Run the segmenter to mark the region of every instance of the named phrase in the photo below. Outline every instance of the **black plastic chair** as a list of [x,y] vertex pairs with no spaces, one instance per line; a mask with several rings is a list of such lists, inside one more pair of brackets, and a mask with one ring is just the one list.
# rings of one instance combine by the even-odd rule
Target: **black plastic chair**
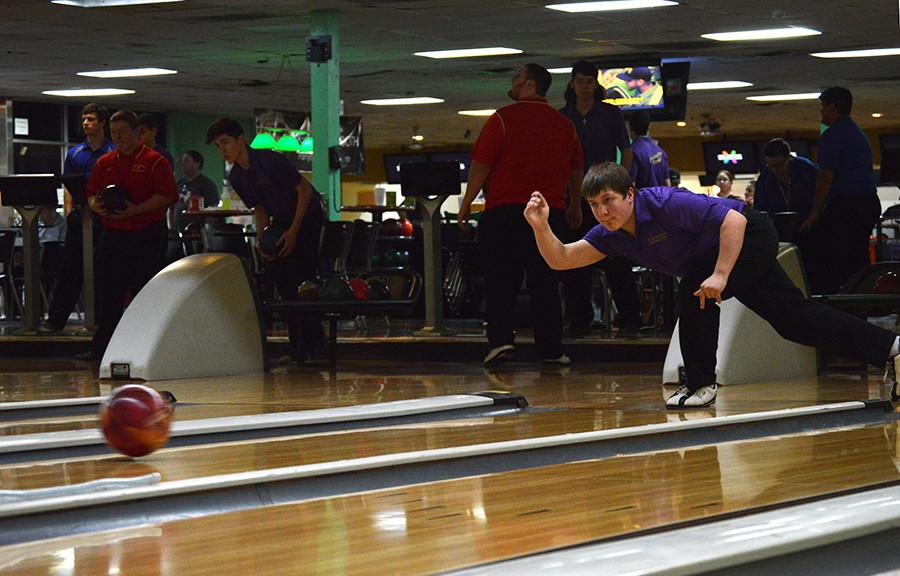
[[357,220],[353,222],[353,232],[347,259],[347,272],[351,275],[358,275],[372,270],[372,263],[378,238],[379,224],[374,222],[368,222],[361,220]]
[[324,224],[320,244],[319,256],[320,260],[319,272],[321,276],[342,276],[347,274],[347,264],[354,233],[354,223],[347,221],[329,221]]
[[[15,240],[17,234],[15,230],[4,230],[0,232],[0,291],[2,291],[2,298],[4,317],[6,319],[11,319],[17,315],[21,316],[23,308],[21,299],[18,291],[16,287],[15,279],[13,275],[13,258],[15,246]],[[11,309],[15,306],[15,312]]]

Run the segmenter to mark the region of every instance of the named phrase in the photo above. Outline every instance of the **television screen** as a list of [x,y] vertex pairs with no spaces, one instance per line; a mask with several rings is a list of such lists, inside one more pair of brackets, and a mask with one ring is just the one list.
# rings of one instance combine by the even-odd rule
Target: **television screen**
[[759,170],[757,156],[756,143],[749,141],[716,141],[703,143],[704,157],[705,166],[707,174],[713,175],[722,170],[727,170],[735,174],[756,174]]
[[397,184],[401,183],[400,173],[402,164],[412,162],[419,163],[426,162],[429,157],[425,154],[385,154],[383,158],[385,173],[387,182],[393,184]]
[[429,154],[429,161],[434,162],[438,162],[457,161],[460,166],[460,181],[465,183],[468,179],[468,174],[471,161],[469,152],[449,152],[445,153],[435,153]]
[[417,162],[401,164],[401,189],[404,196],[428,197],[446,195],[459,195],[461,191],[459,171],[460,164],[456,159],[452,161],[419,163]]
[[888,148],[882,150],[880,170],[880,177],[879,181],[880,185],[894,184],[900,186],[900,148]]
[[604,101],[619,106],[623,111],[665,109],[664,86],[661,65],[645,66],[607,67],[599,66],[598,79],[605,90],[605,97]]

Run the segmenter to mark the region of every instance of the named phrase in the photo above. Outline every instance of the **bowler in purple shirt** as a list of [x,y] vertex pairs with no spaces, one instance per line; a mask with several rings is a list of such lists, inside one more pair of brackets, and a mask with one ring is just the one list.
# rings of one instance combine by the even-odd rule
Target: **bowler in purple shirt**
[[768,322],[784,338],[806,345],[831,350],[843,357],[864,360],[877,366],[885,365],[885,384],[890,387],[891,400],[900,400],[895,374],[900,342],[894,334],[857,317],[805,298],[777,262],[778,240],[774,225],[768,218],[737,201],[707,197],[669,186],[636,190],[628,172],[617,164],[606,162],[592,167],[585,176],[581,190],[599,223],[580,240],[563,245],[548,226],[549,207],[540,192],[534,192],[523,214],[534,232],[540,252],[551,268],[562,270],[590,265],[610,256],[622,255],[657,271],[682,276],[677,297],[680,310],[679,335],[687,382],[666,400],[667,408],[679,409],[708,406],[716,402],[716,356],[719,322],[719,303],[733,296]]

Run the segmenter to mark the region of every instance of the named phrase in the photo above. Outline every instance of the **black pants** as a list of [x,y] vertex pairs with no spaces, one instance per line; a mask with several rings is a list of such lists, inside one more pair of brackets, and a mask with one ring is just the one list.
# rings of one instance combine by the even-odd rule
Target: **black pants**
[[162,261],[160,247],[165,235],[165,226],[163,222],[158,222],[138,231],[126,231],[107,228],[102,233],[96,254],[97,274],[98,326],[92,342],[92,349],[98,356],[102,356],[124,311],[126,295],[136,296],[143,287],[162,267]]
[[[562,316],[559,292],[559,274],[550,268],[539,253],[533,232],[523,215],[524,205],[505,205],[485,211],[478,222],[478,246],[483,258],[483,267],[486,286],[486,312],[488,341],[491,347],[514,343],[514,314],[516,299],[525,274],[530,297],[531,318],[536,346],[542,358],[556,358],[562,355]],[[551,209],[550,226],[558,236],[565,228],[564,212]]]
[[[293,252],[285,258],[266,262],[267,273],[272,280],[279,295],[284,300],[296,300],[299,285],[304,281],[316,279],[317,274],[319,247],[323,218],[322,210],[311,202],[299,231]],[[323,340],[322,317],[318,314],[310,314],[288,322],[289,340],[294,350],[305,356],[313,353]],[[299,357],[298,361],[305,358]]]
[[810,258],[807,268],[812,294],[830,294],[837,293],[853,274],[869,265],[869,237],[880,215],[880,203],[876,197],[846,199],[842,198],[834,199],[829,202],[818,225],[812,229],[808,242],[811,246],[807,251]]
[[[888,358],[895,334],[871,324],[857,317],[808,299],[792,282],[776,260],[778,245],[777,233],[771,220],[758,212],[750,210],[742,249],[728,281],[723,300],[733,296],[772,325],[784,339],[830,351],[847,358],[859,359],[881,368]],[[699,299],[692,294],[713,271],[718,254],[714,253],[700,260],[697,267],[685,275],[681,282],[678,293],[680,312],[679,336],[687,384],[693,390],[716,383],[716,356],[718,340],[720,310],[714,301],[707,300],[704,311],[699,308]]]
[[[66,218],[67,230],[60,267],[57,273],[56,281],[50,298],[48,321],[49,326],[55,329],[62,329],[66,324],[77,302],[82,290],[83,280],[83,233],[81,210],[86,210],[86,207],[76,207]],[[95,218],[93,222],[93,240],[96,254],[103,228],[99,220]],[[97,268],[95,259],[95,277]]]
[[[637,276],[633,271],[633,262],[623,257],[605,258],[598,265],[605,271],[612,296],[619,314],[619,327],[640,328],[640,304],[637,288]],[[571,328],[578,329],[589,327],[594,317],[592,298],[592,265],[581,268],[561,272],[565,307],[565,318]],[[560,237],[563,242],[570,243],[581,239],[597,222],[587,203],[582,199],[582,225],[575,229],[564,228],[564,232]]]

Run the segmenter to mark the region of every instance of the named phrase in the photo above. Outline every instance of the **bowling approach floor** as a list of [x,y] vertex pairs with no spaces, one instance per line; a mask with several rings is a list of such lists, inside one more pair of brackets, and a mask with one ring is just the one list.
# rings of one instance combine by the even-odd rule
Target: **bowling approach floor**
[[[240,574],[361,573],[433,573],[461,569],[593,542],[613,540],[856,490],[900,483],[897,412],[885,414],[883,422],[852,423],[739,438],[711,434],[680,449],[651,438],[642,447],[601,457],[427,482],[404,481],[402,465],[390,472],[400,478],[383,487],[230,511],[188,514],[159,521],[136,522],[118,529],[92,531],[0,547],[0,572],[8,574],[212,574],[228,564]],[[335,372],[281,365],[264,375],[159,382],[153,385],[178,397],[177,421],[349,406],[495,390],[512,392],[526,398],[530,406],[516,414],[429,422],[168,448],[135,460],[111,453],[87,457],[62,457],[0,466],[0,490],[23,490],[160,473],[162,484],[253,471],[510,441],[657,425],[691,423],[713,418],[880,398],[880,377],[842,374],[722,388],[714,408],[688,412],[667,412],[663,406],[659,363],[577,362],[562,368],[517,361],[487,372],[475,363],[345,359]],[[53,358],[5,360],[0,375],[0,402],[18,402],[104,395],[112,388],[85,365]],[[0,437],[94,428],[96,415],[83,414],[0,420]]]

